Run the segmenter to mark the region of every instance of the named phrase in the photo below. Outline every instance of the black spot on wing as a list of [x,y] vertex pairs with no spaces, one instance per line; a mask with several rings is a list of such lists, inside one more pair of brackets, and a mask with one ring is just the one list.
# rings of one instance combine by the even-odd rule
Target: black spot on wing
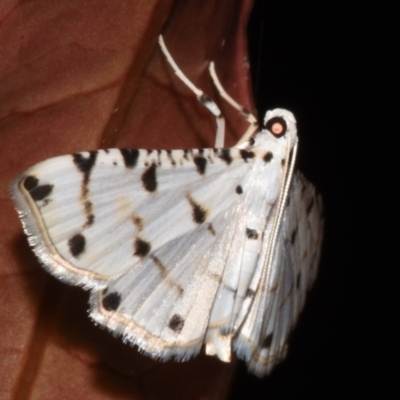
[[267,152],[263,157],[263,159],[265,163],[269,163],[273,158],[273,156],[272,152]]
[[160,273],[164,279],[166,278],[168,273],[167,274],[167,269],[163,263],[161,262],[159,258],[153,255],[150,256],[153,261],[157,267],[159,269]]
[[38,186],[39,180],[34,176],[28,176],[23,180],[23,184],[24,188],[28,191],[32,191],[31,190]]
[[194,158],[194,162],[196,166],[196,168],[199,174],[203,175],[205,172],[207,164],[207,159],[202,156],[198,156]]
[[105,310],[110,311],[116,311],[118,308],[121,302],[121,298],[120,294],[116,292],[113,292],[106,295],[102,298],[102,305]]
[[229,148],[223,148],[225,149],[221,149],[221,151],[219,155],[219,158],[226,162],[227,165],[229,165],[232,161],[231,153]]
[[298,229],[297,228],[297,227],[292,231],[291,235],[291,239],[290,237],[291,244],[294,244],[297,234]]
[[41,185],[30,191],[31,197],[36,201],[38,201],[43,200],[49,196],[53,189],[53,185],[45,184],[47,185]]
[[88,157],[83,155],[82,153],[76,153],[72,155],[74,164],[78,169],[84,176],[84,184],[86,185],[89,181],[90,174],[95,164],[98,153],[98,151],[90,151]]
[[137,256],[141,258],[145,257],[150,251],[151,249],[151,244],[139,238],[136,238],[134,245],[134,255]]
[[[167,155],[171,163],[171,165],[175,166],[176,164],[176,162],[172,155],[172,150],[166,150]],[[161,164],[162,163],[158,164],[161,165]],[[159,154],[161,154],[160,152]]]
[[242,149],[241,148],[240,152],[242,159],[246,162],[248,162],[248,159],[251,159],[255,157],[255,154],[253,152]]
[[255,240],[258,239],[258,235],[257,231],[253,229],[247,228],[246,230],[246,234],[247,238],[251,240]]
[[43,185],[39,185],[39,181],[36,177],[32,176],[29,176],[24,179],[23,184],[24,188],[30,193],[30,195],[34,201],[39,201],[43,200],[47,197],[49,196],[53,189],[53,185],[47,184]]
[[94,223],[95,216],[93,212],[93,205],[89,198],[89,188],[88,184],[90,179],[90,175],[93,168],[97,159],[98,151],[89,152],[89,156],[85,155],[82,153],[76,153],[72,155],[74,164],[83,175],[83,180],[81,188],[81,201],[82,201],[86,217],[86,222],[84,226],[87,227]]
[[243,192],[243,190],[241,186],[239,184],[236,188],[236,193],[238,194],[242,194]]
[[252,298],[256,295],[255,294],[254,290],[253,290],[249,288],[250,289],[247,289],[245,296],[247,298]]
[[300,271],[297,276],[296,281],[296,288],[299,289],[301,284],[301,271]]
[[250,138],[249,141],[249,143],[252,147],[255,143],[255,139],[254,138]]
[[[90,226],[94,223],[94,219],[95,219],[94,215],[91,213],[89,214],[87,214],[87,219],[85,225],[85,227]],[[88,207],[89,209],[89,203],[87,204],[85,204],[85,211]],[[92,207],[91,202],[90,204],[90,210]]]
[[91,201],[89,199],[90,195],[89,194],[89,189],[88,185],[84,182],[83,181],[81,188],[81,201],[83,204],[84,211],[86,216],[86,222],[83,227],[87,227],[93,224],[95,219],[95,216],[93,212],[93,205]]
[[151,258],[158,269],[160,274],[162,277],[164,282],[176,290],[179,296],[182,297],[184,293],[184,289],[178,284],[169,276],[167,267],[163,264],[159,258],[154,255],[151,255],[150,258]]
[[135,149],[120,149],[120,152],[123,158],[125,166],[128,168],[134,168],[137,164],[137,163],[139,156],[139,150]]
[[192,208],[192,217],[194,221],[198,224],[202,223],[206,220],[207,216],[207,210],[199,204],[189,196],[187,196],[187,198]]
[[271,334],[268,334],[265,338],[263,342],[262,348],[266,349],[270,347],[272,343],[273,337],[273,333],[269,333]]
[[228,291],[235,294],[237,293],[237,289],[232,287],[232,286],[225,284],[224,283],[224,288]]
[[169,321],[168,326],[170,329],[176,333],[180,333],[182,331],[184,324],[184,319],[178,314],[174,314]]
[[143,230],[144,225],[143,218],[139,217],[141,216],[133,215],[132,220],[133,224],[135,225],[139,232]]
[[216,233],[212,224],[210,223],[207,229],[208,229],[208,230],[214,237],[216,234]]
[[206,211],[197,204],[193,206],[193,218],[195,222],[199,224],[204,222],[206,218]]
[[157,165],[153,164],[151,166],[146,169],[142,176],[142,180],[144,188],[149,192],[154,192],[157,188],[156,170],[156,166]]
[[76,258],[80,255],[85,251],[86,241],[85,237],[81,234],[77,234],[68,240],[68,243],[69,249],[72,255]]

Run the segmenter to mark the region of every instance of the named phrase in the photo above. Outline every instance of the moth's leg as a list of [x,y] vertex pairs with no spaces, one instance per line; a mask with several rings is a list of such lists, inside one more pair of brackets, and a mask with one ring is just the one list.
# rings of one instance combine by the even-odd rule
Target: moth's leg
[[208,109],[216,118],[217,130],[216,134],[215,147],[224,147],[225,125],[225,120],[221,112],[217,106],[212,99],[208,96],[201,90],[194,85],[184,74],[180,69],[172,57],[167,48],[164,42],[162,35],[160,35],[158,40],[162,51],[175,73],[181,80],[196,96],[200,103]]
[[237,146],[247,141],[258,129],[258,123],[256,117],[247,109],[243,106],[236,102],[225,90],[220,82],[216,73],[215,68],[214,62],[211,62],[209,66],[209,71],[213,81],[218,91],[222,98],[226,100],[231,106],[237,110],[240,114],[249,124],[248,128],[242,137],[236,145]]

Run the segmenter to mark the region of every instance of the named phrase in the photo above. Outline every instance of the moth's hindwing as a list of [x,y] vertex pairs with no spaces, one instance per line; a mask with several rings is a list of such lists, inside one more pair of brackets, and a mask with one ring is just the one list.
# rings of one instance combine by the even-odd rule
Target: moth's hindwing
[[264,281],[260,283],[254,302],[235,342],[234,346],[239,356],[248,362],[248,370],[261,377],[270,372],[276,364],[285,358],[287,351],[287,343],[289,335],[295,326],[305,301],[306,295],[315,280],[319,261],[323,229],[323,213],[321,197],[317,194],[313,185],[308,182],[301,173],[296,172],[293,177],[291,186],[284,212],[272,263]]

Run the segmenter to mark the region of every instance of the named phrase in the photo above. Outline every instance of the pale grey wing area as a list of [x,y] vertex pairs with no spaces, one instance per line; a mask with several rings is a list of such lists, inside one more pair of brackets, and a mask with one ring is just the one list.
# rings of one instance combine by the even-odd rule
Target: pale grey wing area
[[234,347],[239,357],[247,360],[249,371],[260,377],[271,372],[274,366],[286,356],[288,338],[296,323],[305,301],[306,295],[315,280],[320,256],[323,228],[322,200],[320,196],[316,194],[315,188],[305,179],[301,173],[296,172],[293,177],[292,183],[282,221],[271,266],[267,272],[265,280],[257,292],[255,300],[245,321],[234,342]]
[[221,283],[224,268],[229,261],[232,241],[235,234],[245,237],[245,230],[234,231],[229,228],[231,223],[236,224],[236,218],[243,218],[227,208],[226,212],[220,212],[212,221],[212,233],[207,224],[203,224],[179,237],[175,237],[159,248],[150,251],[140,264],[124,275],[110,283],[106,290],[93,293],[91,297],[91,317],[97,322],[108,327],[115,335],[122,335],[125,341],[138,345],[139,349],[154,357],[165,360],[171,357],[181,360],[189,359],[200,351],[208,325],[210,314],[217,290]]
[[[91,317],[97,322],[108,327],[115,335],[122,335],[124,340],[135,345],[151,356],[165,360],[173,356],[182,361],[198,353],[203,343],[216,293],[221,283],[225,267],[231,263],[236,254],[241,252],[247,240],[245,203],[242,184],[248,180],[255,157],[249,157],[243,149],[217,150],[218,157],[213,159],[201,180],[186,178],[176,190],[163,191],[158,200],[152,199],[151,203],[136,208],[137,214],[143,217],[145,223],[140,233],[141,261],[130,268],[125,274],[110,281],[106,290],[93,293],[91,297]],[[179,179],[179,174],[171,174],[171,179]],[[202,154],[208,160],[207,149]],[[167,172],[163,170],[162,175],[164,180]],[[162,215],[156,214],[159,209]]]
[[[105,288],[110,281],[131,271],[141,264],[145,257],[185,234],[199,226],[208,227],[211,238],[213,229],[220,229],[210,223],[221,207],[226,206],[222,199],[234,202],[238,196],[235,192],[236,180],[246,174],[249,165],[239,150],[217,149],[158,151],[123,149],[111,149],[80,153],[53,158],[37,164],[15,179],[12,183],[10,189],[29,241],[39,259],[47,270],[61,280],[94,289]],[[216,198],[210,198],[210,186],[219,189],[211,193]],[[191,252],[193,248],[188,247],[187,252]]]

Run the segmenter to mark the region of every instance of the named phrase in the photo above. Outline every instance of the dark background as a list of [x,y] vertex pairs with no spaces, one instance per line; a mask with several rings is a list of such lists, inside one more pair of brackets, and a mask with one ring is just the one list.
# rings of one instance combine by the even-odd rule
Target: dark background
[[395,200],[399,154],[399,67],[394,64],[400,53],[399,2],[379,1],[321,1],[315,4],[297,1],[275,0],[258,0],[255,4],[248,30],[255,98],[260,117],[268,109],[279,107],[290,109],[297,117],[300,140],[298,166],[323,195],[326,220],[323,253],[319,276],[290,343],[288,358],[274,370],[271,376],[260,380],[248,374],[242,362],[230,399],[341,399],[345,396],[363,399],[399,398],[399,334],[395,330],[399,312],[398,301],[399,286],[398,227],[399,202]]

